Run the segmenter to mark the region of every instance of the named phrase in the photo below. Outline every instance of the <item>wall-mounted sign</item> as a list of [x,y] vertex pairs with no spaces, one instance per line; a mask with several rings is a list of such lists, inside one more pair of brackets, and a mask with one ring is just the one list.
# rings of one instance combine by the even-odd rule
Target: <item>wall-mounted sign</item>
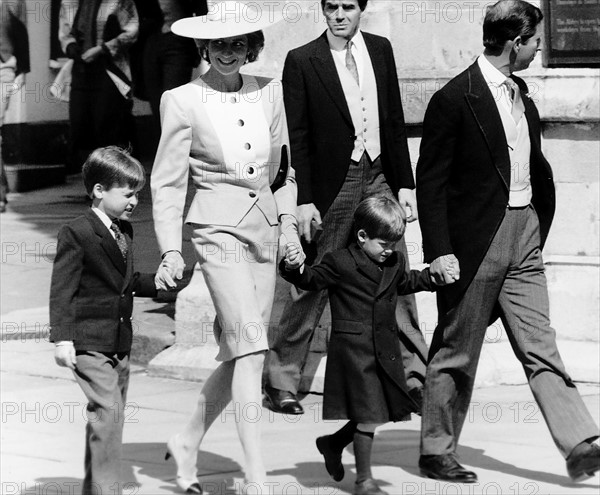
[[600,0],[543,0],[542,9],[544,14],[545,34],[545,48],[543,52],[543,62],[546,67],[600,67]]

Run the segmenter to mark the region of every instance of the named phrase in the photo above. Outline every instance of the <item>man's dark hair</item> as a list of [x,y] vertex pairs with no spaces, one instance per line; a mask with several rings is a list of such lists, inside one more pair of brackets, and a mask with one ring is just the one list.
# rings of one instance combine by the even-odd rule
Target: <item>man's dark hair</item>
[[406,225],[406,215],[402,206],[396,201],[384,196],[374,196],[366,199],[361,202],[356,209],[354,215],[354,230],[356,234],[362,228],[371,239],[376,238],[394,242],[400,240],[404,234]]
[[[248,51],[245,63],[250,63],[255,61],[264,47],[265,41],[264,33],[261,30],[245,34],[246,38],[247,36]],[[210,63],[208,46],[211,39],[195,39],[201,57],[205,60]]]
[[[364,11],[368,2],[368,0],[358,0],[359,7],[361,11]],[[321,5],[322,9],[324,8],[327,1],[328,0],[321,0]]]
[[141,190],[145,183],[145,170],[138,160],[132,157],[127,151],[116,146],[110,146],[102,148],[98,148],[91,153],[84,164],[82,170],[82,177],[87,193],[91,194],[95,184],[100,184],[108,190],[114,187],[123,187],[128,186],[137,191]]
[[542,11],[537,7],[523,0],[501,0],[487,9],[483,24],[483,43],[486,48],[492,52],[501,52],[507,41],[512,40],[520,35],[524,43],[536,33],[537,27],[543,18]]

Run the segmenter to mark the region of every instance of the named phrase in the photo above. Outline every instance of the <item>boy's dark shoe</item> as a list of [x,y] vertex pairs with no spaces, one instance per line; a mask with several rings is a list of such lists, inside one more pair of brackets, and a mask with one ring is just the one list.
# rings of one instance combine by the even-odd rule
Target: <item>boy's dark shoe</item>
[[341,481],[344,477],[344,468],[341,460],[342,452],[332,447],[331,445],[329,436],[323,436],[316,439],[316,444],[317,448],[324,458],[325,462],[325,466],[327,471],[333,479],[337,482]]
[[304,413],[304,410],[294,394],[288,391],[284,391],[265,386],[264,391],[266,400],[265,405],[271,410],[275,412],[286,414],[299,415]]
[[461,483],[473,483],[477,482],[477,474],[468,470],[458,463],[453,454],[443,454],[441,455],[422,455],[419,460],[419,466],[421,475],[432,479]]
[[600,449],[599,445],[583,442],[575,447],[567,459],[567,471],[571,479],[576,482],[584,481],[594,476],[594,473],[600,470]]
[[376,482],[371,478],[367,479],[356,483],[355,482],[354,495],[388,495],[388,493],[380,488]]

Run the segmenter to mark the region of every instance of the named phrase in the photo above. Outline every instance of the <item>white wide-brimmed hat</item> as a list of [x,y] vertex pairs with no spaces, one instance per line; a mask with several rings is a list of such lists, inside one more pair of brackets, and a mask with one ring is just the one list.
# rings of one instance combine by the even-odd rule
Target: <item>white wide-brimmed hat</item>
[[208,2],[208,15],[184,18],[179,20],[172,24],[171,31],[175,34],[180,36],[198,39],[209,39],[233,37],[261,30],[276,23],[283,19],[283,11],[270,8],[265,4],[264,8],[257,2],[247,3],[231,0]]

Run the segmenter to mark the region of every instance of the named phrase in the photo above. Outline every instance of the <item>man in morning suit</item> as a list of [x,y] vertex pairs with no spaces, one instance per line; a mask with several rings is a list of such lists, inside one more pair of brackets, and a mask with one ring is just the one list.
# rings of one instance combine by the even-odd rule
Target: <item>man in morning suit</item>
[[[399,201],[407,210],[409,222],[417,218],[414,186],[395,62],[390,42],[386,38],[359,31],[359,25],[368,0],[322,0],[321,4],[328,28],[320,37],[288,53],[283,72],[283,88],[290,135],[292,162],[295,169],[298,186],[298,214],[300,234],[316,249],[315,262],[319,262],[327,252],[346,247],[351,239],[353,213],[360,201],[370,196],[385,195]],[[306,361],[311,340],[327,301],[327,293],[323,291],[315,293],[299,291],[293,287],[285,303],[281,320],[273,338],[265,369],[265,392],[269,407],[276,411],[291,414],[303,414],[303,409],[296,397],[303,367]],[[400,296],[397,312],[407,383],[412,395],[419,404],[424,376],[427,349],[419,327],[414,295]],[[311,226],[322,225],[321,235],[316,239],[312,239]],[[399,247],[406,258],[406,247],[403,239]]]
[[522,364],[530,386],[556,445],[567,461],[567,471],[572,479],[578,481],[593,475],[600,467],[600,449],[594,442],[598,437],[598,429],[567,372],[557,349],[554,330],[550,327],[548,293],[541,252],[549,231],[555,208],[555,196],[552,171],[541,150],[540,117],[534,104],[527,94],[527,84],[512,73],[528,68],[540,46],[542,31],[542,11],[523,0],[502,0],[487,9],[483,26],[484,53],[478,60],[434,95],[426,111],[417,174],[417,198],[420,209],[425,261],[431,263],[431,274],[439,279],[446,277],[445,268],[451,264],[460,280],[438,290],[438,323],[431,346],[425,386],[419,468],[424,477],[456,482],[477,482],[477,475],[459,464],[455,456],[458,441],[469,406],[479,357],[487,325],[500,316],[516,356]]

